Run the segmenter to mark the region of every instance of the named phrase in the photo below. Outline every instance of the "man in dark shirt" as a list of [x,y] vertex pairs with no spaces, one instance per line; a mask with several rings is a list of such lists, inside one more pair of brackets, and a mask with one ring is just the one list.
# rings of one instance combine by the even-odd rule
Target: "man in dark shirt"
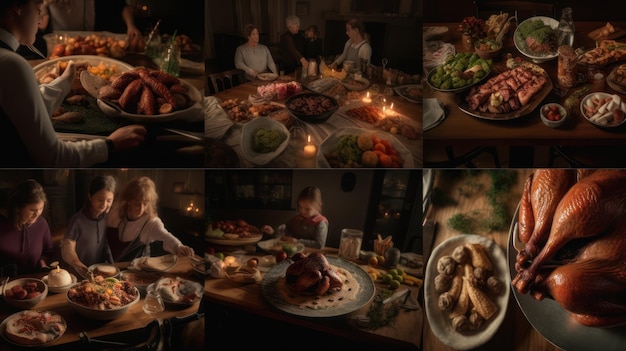
[[281,35],[280,43],[281,49],[281,69],[285,71],[285,74],[293,73],[299,65],[307,69],[308,66],[308,61],[303,55],[305,43],[304,32],[299,30],[300,24],[300,19],[296,16],[288,16],[286,19],[287,31]]

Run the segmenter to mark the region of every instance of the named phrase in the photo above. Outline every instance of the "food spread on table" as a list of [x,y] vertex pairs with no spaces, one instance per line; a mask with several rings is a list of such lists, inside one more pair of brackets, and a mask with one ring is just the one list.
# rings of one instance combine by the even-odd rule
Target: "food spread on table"
[[56,313],[48,311],[25,310],[14,314],[3,321],[5,327],[4,334],[9,340],[16,344],[29,346],[42,345],[48,343],[57,339],[65,333],[67,326],[65,321],[62,316]]
[[107,310],[118,309],[134,301],[139,298],[139,292],[129,281],[119,280],[115,278],[104,278],[101,276],[96,276],[92,279],[88,279],[81,281],[78,285],[71,287],[68,291],[67,296],[69,300],[82,306],[97,310]]

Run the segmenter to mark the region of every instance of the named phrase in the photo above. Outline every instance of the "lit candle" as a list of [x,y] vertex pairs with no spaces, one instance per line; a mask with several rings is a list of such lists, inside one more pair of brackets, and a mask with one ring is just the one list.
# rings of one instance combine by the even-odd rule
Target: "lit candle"
[[371,101],[369,90],[366,95],[366,97],[365,97],[361,100],[365,103],[371,103],[372,99]]
[[305,146],[304,147],[304,157],[307,158],[314,158],[316,154],[316,147],[315,145],[311,143],[311,137],[312,136],[308,135],[307,142]]
[[384,109],[383,112],[384,112],[386,116],[392,116],[394,114],[393,109],[393,103],[391,103],[390,108],[385,111]]

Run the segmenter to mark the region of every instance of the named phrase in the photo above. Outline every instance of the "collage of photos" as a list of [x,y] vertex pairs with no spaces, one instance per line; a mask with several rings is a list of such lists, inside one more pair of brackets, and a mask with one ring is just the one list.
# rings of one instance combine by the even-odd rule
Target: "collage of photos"
[[226,345],[244,348],[304,343],[304,348],[421,350],[426,317],[424,306],[425,261],[422,233],[423,205],[418,207],[423,169],[422,120],[422,5],[422,0],[245,0],[241,1],[69,0],[9,0],[0,2],[0,135],[6,148],[0,155],[0,350],[60,351],[107,350],[198,351]]

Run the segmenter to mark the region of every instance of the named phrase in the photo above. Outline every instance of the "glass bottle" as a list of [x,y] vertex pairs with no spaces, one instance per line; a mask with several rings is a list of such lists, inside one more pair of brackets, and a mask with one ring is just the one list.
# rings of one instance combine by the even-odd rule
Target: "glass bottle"
[[180,66],[181,56],[180,47],[176,43],[172,42],[164,51],[162,55],[160,65],[160,69],[176,77],[180,76]]
[[575,27],[572,16],[572,7],[567,7],[562,10],[562,15],[557,29],[558,37],[558,42],[559,46],[564,45],[573,46],[574,40]]

